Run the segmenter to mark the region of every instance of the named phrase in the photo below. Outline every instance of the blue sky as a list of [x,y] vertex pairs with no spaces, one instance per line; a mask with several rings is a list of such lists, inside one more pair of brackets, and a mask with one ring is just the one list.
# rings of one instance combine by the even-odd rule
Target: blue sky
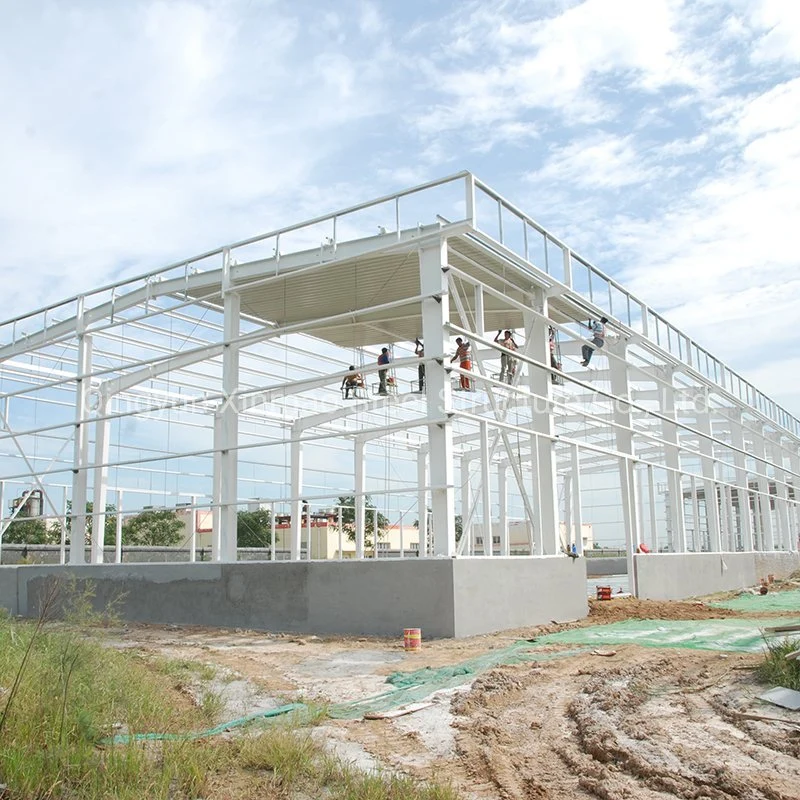
[[800,355],[795,347],[800,289],[795,230],[800,214],[800,4],[789,0],[551,0],[468,3],[426,2],[199,0],[105,2],[101,0],[0,0],[0,260],[8,315],[114,278],[464,168],[471,170],[607,271],[800,416]]

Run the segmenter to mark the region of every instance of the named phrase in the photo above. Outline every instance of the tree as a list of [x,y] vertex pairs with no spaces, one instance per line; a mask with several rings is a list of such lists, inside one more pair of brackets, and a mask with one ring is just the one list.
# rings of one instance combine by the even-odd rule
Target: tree
[[50,530],[42,519],[26,519],[21,512],[15,520],[9,523],[3,535],[3,542],[9,544],[51,544],[59,542],[60,536],[58,531]]
[[[107,504],[105,508],[104,537],[104,545],[114,545],[116,538],[116,506],[112,504]],[[91,501],[86,503],[86,516],[85,520],[86,528],[86,544],[88,545],[91,541],[93,521],[93,504]],[[67,501],[66,516],[66,542],[69,543],[71,536],[72,514],[72,500]],[[54,528],[57,540],[60,541],[61,528],[60,523]]]
[[[356,500],[355,496],[340,496],[337,500],[336,505],[341,507],[342,530],[350,541],[355,541],[356,534],[355,517],[355,510]],[[366,512],[365,519],[365,547],[371,547],[373,543],[372,537],[375,531],[375,511],[376,507],[372,502],[370,496],[364,495],[364,503]],[[389,524],[388,519],[378,511],[377,515],[378,529],[377,534],[378,538],[384,536]]]
[[163,509],[159,510],[146,510],[124,521],[122,528],[122,543],[131,546],[172,546],[177,544],[184,538],[184,526],[174,510]]
[[271,543],[271,527],[270,512],[265,509],[258,509],[254,511],[239,511],[237,515],[237,546],[247,548],[268,547]]
[[[456,542],[460,541],[463,531],[463,526],[462,515],[454,515],[454,522],[456,538]],[[414,521],[413,525],[415,528],[419,528],[419,519]],[[427,509],[429,516],[432,510],[433,509],[429,508]]]

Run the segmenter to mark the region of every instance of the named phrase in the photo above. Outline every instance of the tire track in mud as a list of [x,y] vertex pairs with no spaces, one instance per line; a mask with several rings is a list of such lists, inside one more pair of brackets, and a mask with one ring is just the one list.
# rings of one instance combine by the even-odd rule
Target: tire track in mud
[[595,797],[604,800],[654,800],[659,797],[698,800],[800,800],[800,734],[786,726],[742,720],[735,716],[739,707],[749,702],[757,691],[748,672],[731,673],[730,660],[715,653],[629,649],[619,666],[583,655],[567,662],[499,668],[477,679],[471,692],[453,700],[459,762],[460,786],[468,797],[510,800],[554,800]]

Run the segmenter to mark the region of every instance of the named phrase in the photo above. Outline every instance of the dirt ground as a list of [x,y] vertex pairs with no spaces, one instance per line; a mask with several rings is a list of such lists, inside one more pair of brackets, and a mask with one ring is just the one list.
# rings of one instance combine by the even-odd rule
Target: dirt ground
[[[392,720],[328,720],[314,730],[335,754],[363,768],[399,771],[425,779],[433,776],[450,781],[466,799],[601,798],[605,800],[654,800],[660,798],[771,800],[800,799],[800,715],[756,700],[766,687],[758,685],[752,673],[761,656],[624,645],[596,656],[588,651],[555,660],[494,668],[462,686],[434,693],[427,708]],[[377,695],[387,690],[386,677],[391,672],[450,665],[543,633],[634,618],[687,620],[747,616],[699,602],[658,602],[621,598],[606,602],[590,601],[591,615],[585,620],[457,640],[426,641],[420,654],[406,654],[399,640],[318,637],[166,626],[132,625],[112,634],[114,646],[215,666],[219,672],[215,685],[225,699],[225,713],[236,716],[294,701],[340,703]]]

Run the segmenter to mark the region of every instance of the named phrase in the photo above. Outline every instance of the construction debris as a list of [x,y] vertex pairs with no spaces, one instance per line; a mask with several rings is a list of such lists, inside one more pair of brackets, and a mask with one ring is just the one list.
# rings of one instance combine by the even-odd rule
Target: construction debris
[[759,699],[792,711],[796,711],[800,710],[800,692],[783,687],[776,687],[758,696]]

